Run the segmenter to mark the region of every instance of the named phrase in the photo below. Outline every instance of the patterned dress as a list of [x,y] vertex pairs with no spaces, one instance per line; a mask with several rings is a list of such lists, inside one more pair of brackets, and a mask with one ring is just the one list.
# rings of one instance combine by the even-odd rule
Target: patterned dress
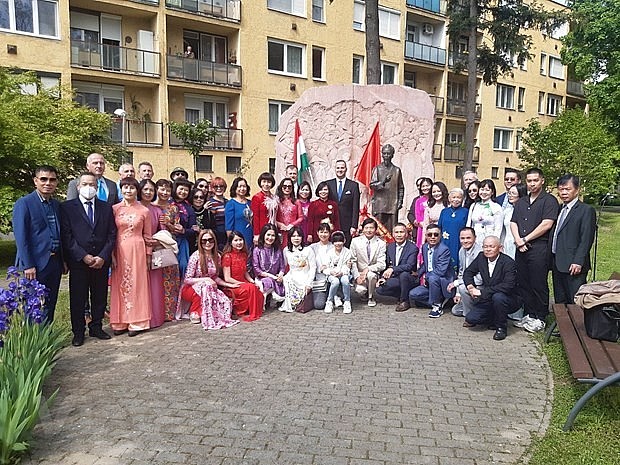
[[[300,214],[297,206],[291,198],[285,198],[279,201],[276,217],[276,222],[292,227],[300,225],[305,218]],[[288,240],[288,229],[279,229],[282,239],[282,248],[286,247]]]
[[[162,268],[162,276],[164,292],[164,301],[165,321],[172,321],[174,318],[175,312],[177,308],[180,283],[180,275],[178,265],[173,265],[173,266]],[[170,202],[165,207],[157,206],[161,211],[161,217],[166,223],[174,224],[178,222],[178,208],[174,203]]]
[[481,247],[485,238],[492,235],[500,238],[504,224],[502,208],[495,201],[489,200],[485,202],[480,201],[475,203],[470,207],[469,214],[467,221],[467,225],[473,228],[476,233],[476,241]]
[[307,289],[312,287],[316,271],[315,255],[311,247],[306,247],[302,248],[298,247],[291,250],[287,247],[284,252],[289,268],[288,273],[284,276],[285,296],[285,300],[280,308],[281,311],[292,312],[298,309],[307,294]]
[[[202,326],[205,330],[226,328],[235,325],[238,321],[231,319],[232,305],[230,299],[214,284],[207,283],[203,278],[209,278],[214,281],[217,277],[217,272],[216,267],[212,260],[207,260],[207,268],[206,272],[201,271],[199,251],[193,253],[189,260],[185,276],[185,280],[181,290],[181,295],[184,300],[190,303],[190,312],[196,311],[200,314]],[[176,314],[181,314],[182,299],[179,299],[179,309]]]
[[149,329],[151,316],[151,304],[147,263],[147,254],[151,255],[151,248],[146,246],[143,236],[152,236],[150,211],[137,201],[130,205],[124,201],[113,206],[114,215],[118,233],[114,254],[116,265],[112,271],[111,278],[110,322],[112,329],[137,331]]
[[296,204],[298,211],[298,215],[302,217],[302,222],[301,220],[300,226],[304,234],[304,238],[307,238],[308,234],[308,213],[311,202],[310,200],[305,200],[297,199]]
[[[163,269],[151,269],[149,272],[149,285],[151,293],[151,298],[152,314],[150,322],[150,328],[155,328],[161,326],[165,320],[165,305],[163,277]],[[152,204],[144,205],[149,209],[150,213],[152,232],[154,233],[161,229],[159,219],[162,210]]]
[[281,250],[270,247],[256,247],[253,251],[253,265],[254,275],[261,284],[263,288],[263,292],[267,293],[270,289],[280,296],[284,296],[284,286],[283,282],[279,282],[274,278],[280,273],[284,273],[285,269],[285,265],[284,256]]

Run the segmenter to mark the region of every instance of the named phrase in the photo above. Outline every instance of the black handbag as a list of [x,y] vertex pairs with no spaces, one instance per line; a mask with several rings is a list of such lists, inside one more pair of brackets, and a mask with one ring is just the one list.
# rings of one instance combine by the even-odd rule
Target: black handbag
[[615,342],[619,339],[620,327],[620,305],[616,304],[603,304],[588,309],[584,309],[584,321],[586,333],[590,338],[608,341]]

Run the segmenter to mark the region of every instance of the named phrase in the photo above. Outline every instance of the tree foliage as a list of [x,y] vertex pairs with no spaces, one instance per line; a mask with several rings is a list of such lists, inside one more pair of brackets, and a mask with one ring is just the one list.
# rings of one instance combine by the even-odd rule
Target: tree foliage
[[182,140],[183,146],[190,154],[194,160],[195,160],[206,147],[208,143],[214,140],[218,133],[217,129],[213,127],[211,121],[204,119],[195,123],[185,122],[169,122],[168,124],[172,133]]
[[524,129],[523,148],[520,155],[525,167],[537,166],[541,168],[550,184],[562,175],[570,172],[580,177],[582,182],[582,192],[588,199],[598,199],[617,185],[620,174],[620,149],[613,134],[606,128],[600,115],[592,112],[587,116],[581,109],[570,109],[564,111],[549,125],[543,128],[538,120],[531,120],[528,126]]
[[563,41],[562,58],[563,62],[574,69],[575,77],[586,82],[586,91],[589,103],[598,110],[604,118],[605,122],[620,140],[620,120],[618,116],[620,112],[620,0],[574,0],[571,5],[573,14],[570,31]]

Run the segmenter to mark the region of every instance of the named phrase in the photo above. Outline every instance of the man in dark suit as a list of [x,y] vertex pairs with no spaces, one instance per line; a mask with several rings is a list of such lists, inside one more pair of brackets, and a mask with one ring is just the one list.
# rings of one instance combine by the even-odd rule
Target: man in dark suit
[[[117,186],[115,182],[103,176],[106,168],[106,162],[104,156],[98,153],[92,153],[87,157],[86,170],[96,176],[97,184],[97,191],[96,195],[98,199],[107,202],[112,205],[119,202]],[[78,197],[78,179],[75,179],[69,182],[67,193],[67,200],[71,200]]]
[[398,303],[395,310],[402,313],[410,308],[409,299],[409,292],[414,286],[418,284],[418,279],[411,273],[417,269],[417,262],[418,248],[415,244],[408,240],[408,234],[406,226],[401,223],[397,223],[394,227],[392,232],[395,242],[387,244],[386,252],[387,258],[386,262],[388,267],[383,273],[379,283],[384,282],[377,289],[377,295],[389,296],[398,298]]
[[566,174],[558,179],[557,185],[559,196],[562,201],[558,216],[558,220],[551,234],[551,267],[555,302],[569,304],[574,303],[574,297],[580,286],[586,283],[587,274],[590,269],[590,250],[593,244],[596,226],[596,214],[593,207],[582,203],[579,199],[580,181],[578,177],[571,174]]
[[[507,316],[517,310],[520,305],[520,300],[516,295],[517,279],[517,270],[516,263],[507,255],[501,253],[501,246],[499,238],[495,236],[487,236],[483,242],[483,252],[465,269],[463,280],[469,294],[473,300],[472,308],[465,318],[464,327],[471,327],[481,324],[491,325],[495,330],[493,340],[504,340],[507,335]],[[482,285],[476,285],[475,278],[479,273],[482,281]]]
[[44,165],[38,167],[35,171],[33,180],[36,188],[33,192],[17,200],[14,206],[12,222],[17,249],[16,262],[16,267],[24,272],[24,277],[30,280],[35,279],[47,287],[49,293],[46,297],[44,307],[45,318],[49,323],[53,321],[60,283],[61,276],[64,270],[60,237],[60,203],[52,197],[58,185],[58,175],[55,167]]
[[348,248],[351,243],[352,237],[356,236],[358,227],[359,217],[360,192],[358,183],[356,181],[346,178],[347,166],[345,160],[337,160],[335,163],[335,169],[336,177],[327,181],[330,191],[330,199],[338,202],[338,209],[340,225],[345,235],[346,242],[345,244]]
[[421,284],[412,289],[409,294],[409,300],[419,307],[431,307],[428,317],[439,318],[443,313],[442,304],[453,297],[454,291],[447,291],[447,287],[454,279],[454,272],[451,263],[451,257],[449,248],[441,242],[441,230],[437,224],[429,224],[426,229],[426,241],[422,248],[423,262],[417,272]]
[[504,185],[506,190],[503,194],[496,196],[495,202],[499,204],[504,209],[509,205],[507,193],[510,189],[513,186],[521,183],[521,177],[519,173],[516,169],[512,168],[506,168],[504,178]]
[[116,238],[116,227],[111,205],[96,198],[97,180],[95,175],[85,172],[78,179],[78,197],[61,204],[61,236],[66,259],[70,272],[69,282],[71,323],[74,336],[72,342],[73,346],[81,346],[84,342],[85,322],[84,309],[90,297],[90,304],[92,320],[89,324],[89,336],[101,339],[110,339],[110,335],[102,330],[102,321],[107,303],[108,283],[108,271]]

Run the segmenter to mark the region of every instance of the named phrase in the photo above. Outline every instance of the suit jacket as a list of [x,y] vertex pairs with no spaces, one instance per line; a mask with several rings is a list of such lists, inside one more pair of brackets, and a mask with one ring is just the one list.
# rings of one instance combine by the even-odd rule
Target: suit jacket
[[[596,213],[593,207],[577,200],[565,219],[558,233],[556,244],[556,248],[555,261],[557,269],[562,272],[568,273],[571,264],[578,264],[582,266],[582,273],[586,273],[590,268],[590,250],[593,244],[596,226]],[[550,233],[548,245],[550,252],[557,225],[557,221]],[[558,208],[561,211],[563,205]]]
[[[482,291],[478,301],[483,302],[491,300],[493,294],[500,292],[510,296],[515,294],[517,283],[517,270],[515,261],[505,254],[501,253],[499,255],[492,276],[489,276],[488,258],[481,252],[471,264],[466,268],[463,278],[465,286],[472,284]],[[474,278],[479,273],[482,280],[482,285],[475,285]]]
[[[14,206],[12,224],[17,247],[16,266],[22,270],[34,267],[39,271],[47,267],[52,251],[52,241],[46,211],[37,192],[33,192],[17,200]],[[60,227],[60,203],[54,199],[50,199],[50,203],[56,215],[58,229]],[[60,239],[60,229],[58,235]]]
[[327,181],[330,191],[330,199],[335,201],[338,205],[340,225],[343,230],[348,234],[351,227],[357,228],[359,220],[359,211],[360,193],[359,186],[357,182],[348,178],[345,178],[342,195],[340,201],[338,199],[338,188],[337,177]]
[[367,240],[365,236],[358,236],[352,239],[350,250],[352,255],[352,274],[354,278],[358,277],[361,271],[367,268],[372,271],[378,274],[382,272],[386,267],[386,243],[381,239],[375,236],[371,239],[370,244],[371,248],[370,261],[367,252]]
[[117,230],[111,205],[98,199],[94,198],[94,226],[90,223],[80,198],[65,201],[61,205],[61,237],[67,264],[71,267],[85,265],[82,261],[87,254],[100,257],[105,260],[106,264],[110,263],[113,249],[115,245]]
[[[107,178],[103,177],[107,187],[108,191],[108,197],[107,202],[111,205],[118,203],[120,200],[118,196],[118,188],[117,184],[113,181]],[[77,188],[78,178],[70,181],[68,186],[67,193],[67,200],[71,200],[77,198],[79,194]]]
[[394,242],[387,244],[387,248],[386,252],[387,256],[387,268],[393,268],[393,276],[395,277],[404,272],[409,273],[417,269],[418,246],[410,241],[406,241],[403,248],[400,258],[400,262],[396,265],[396,243]]
[[507,195],[506,191],[505,193],[501,194],[496,197],[495,202],[501,206],[503,205],[504,200]]
[[[449,248],[444,244],[441,241],[435,248],[433,255],[433,260],[432,267],[433,269],[432,274],[449,279],[454,279],[454,271],[451,265],[451,256]],[[418,274],[421,278],[422,275],[427,273],[428,265],[428,250],[429,246],[426,242],[422,247],[423,262],[418,270]]]

